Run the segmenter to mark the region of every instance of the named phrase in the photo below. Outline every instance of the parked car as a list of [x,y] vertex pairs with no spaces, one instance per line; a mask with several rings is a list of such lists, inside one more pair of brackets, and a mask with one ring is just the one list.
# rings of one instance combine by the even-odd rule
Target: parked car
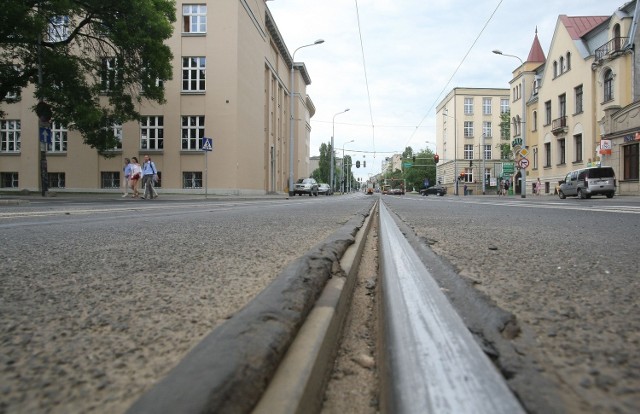
[[447,193],[447,188],[440,185],[435,185],[422,190],[421,188],[420,193],[422,196],[426,196],[430,194],[434,195],[443,196]]
[[612,167],[590,167],[572,171],[567,174],[564,180],[560,182],[558,193],[560,199],[564,199],[568,196],[576,196],[582,199],[589,198],[593,195],[606,195],[607,198],[612,198],[615,192],[616,184],[615,174]]
[[301,178],[294,184],[294,195],[300,195],[307,194],[310,196],[314,195],[318,197],[319,189],[318,184],[315,179],[311,178]]
[[327,195],[331,195],[334,193],[329,185],[329,184],[324,183],[320,183],[318,186],[318,193],[320,194]]

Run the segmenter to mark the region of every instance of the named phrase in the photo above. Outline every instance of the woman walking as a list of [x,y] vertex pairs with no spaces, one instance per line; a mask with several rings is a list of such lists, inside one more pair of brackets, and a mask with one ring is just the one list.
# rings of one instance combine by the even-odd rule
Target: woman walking
[[133,198],[138,198],[139,196],[138,187],[138,183],[142,175],[142,169],[136,157],[132,157],[130,182],[133,193]]

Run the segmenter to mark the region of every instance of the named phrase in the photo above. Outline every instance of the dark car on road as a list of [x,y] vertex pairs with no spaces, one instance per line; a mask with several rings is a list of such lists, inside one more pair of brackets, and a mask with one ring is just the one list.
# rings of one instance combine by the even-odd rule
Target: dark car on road
[[307,194],[310,196],[315,195],[313,196],[318,196],[319,191],[318,190],[318,184],[315,179],[311,178],[301,178],[295,183],[294,190],[294,195],[300,195]]
[[431,194],[432,195],[444,196],[447,192],[447,188],[440,185],[435,185],[422,190],[421,188],[420,193],[421,195],[426,196]]

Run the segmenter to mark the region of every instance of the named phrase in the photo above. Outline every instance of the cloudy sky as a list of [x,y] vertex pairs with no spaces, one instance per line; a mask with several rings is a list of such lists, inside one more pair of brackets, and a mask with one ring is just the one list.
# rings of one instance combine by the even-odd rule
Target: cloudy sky
[[319,155],[320,144],[331,140],[335,114],[349,108],[348,112],[335,116],[335,147],[341,157],[343,147],[354,160],[367,161],[367,168],[353,169],[355,176],[366,179],[369,173],[380,173],[382,159],[393,153],[400,153],[409,145],[416,151],[429,147],[435,151],[435,107],[454,87],[491,87],[508,88],[512,71],[520,64],[516,59],[492,54],[494,48],[526,59],[537,28],[539,39],[546,56],[559,14],[572,16],[609,15],[624,4],[625,0],[558,0],[546,2],[508,0],[273,0],[266,2],[291,54],[298,47],[323,38],[324,44],[299,49],[294,57],[296,61],[306,63],[312,82],[307,91],[316,106],[316,113],[311,122],[311,155]]

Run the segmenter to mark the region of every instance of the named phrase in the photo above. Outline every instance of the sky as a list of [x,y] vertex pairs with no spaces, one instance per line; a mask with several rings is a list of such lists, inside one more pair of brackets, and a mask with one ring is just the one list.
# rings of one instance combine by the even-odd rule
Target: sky
[[[543,50],[547,55],[559,15],[578,16],[596,15],[611,16],[626,0],[558,0],[545,2],[512,0],[271,0],[266,2],[290,53],[321,38],[325,43],[299,49],[295,55],[295,62],[304,62],[312,82],[306,89],[317,110],[311,121],[310,156],[317,156],[322,143],[329,143],[335,127],[334,144],[338,156],[351,155],[354,161],[366,161],[366,168],[352,168],[354,176],[366,179],[372,174],[380,173],[384,158],[403,151],[408,145],[416,152],[428,148],[435,152],[436,132],[435,109],[445,96],[455,87],[492,88],[509,88],[512,72],[520,64],[517,59],[493,54],[492,50],[497,49],[525,60],[529,53],[536,31]],[[348,112],[336,115],[348,108]]]

